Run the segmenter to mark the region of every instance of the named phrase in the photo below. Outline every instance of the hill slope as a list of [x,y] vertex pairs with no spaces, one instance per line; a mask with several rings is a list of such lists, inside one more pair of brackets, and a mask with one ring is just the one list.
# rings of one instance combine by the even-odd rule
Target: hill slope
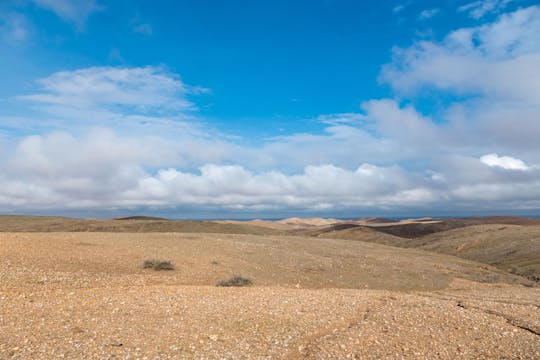
[[[427,236],[401,237],[389,233],[386,226],[369,227],[352,224],[340,224],[314,230],[306,230],[301,233],[308,236],[324,237],[336,239],[345,239],[389,245],[404,248],[413,248],[451,255],[492,265],[504,270],[537,280],[540,280],[540,225],[517,225],[499,224],[465,225],[462,221],[457,228],[446,230],[440,230],[446,227],[452,227],[453,223],[440,225],[434,224],[419,224],[397,225],[391,226],[393,233],[409,235],[428,232]],[[429,233],[434,230],[437,225],[437,232]],[[419,225],[423,228],[418,233]],[[471,219],[472,224],[477,221]]]
[[514,273],[540,280],[540,226],[498,225],[477,225],[433,234],[409,241],[402,245],[436,252],[443,253],[490,264]]
[[[524,279],[482,264],[442,254],[437,254],[415,249],[403,249],[376,244],[336,239],[247,235],[159,233],[0,233],[2,266],[8,266],[0,275],[5,286],[14,275],[21,282],[20,274],[27,274],[30,285],[42,277],[52,281],[78,284],[82,282],[109,281],[111,276],[130,275],[130,281],[134,283],[152,281],[191,285],[212,285],[217,281],[236,273],[252,278],[256,284],[309,287],[398,289],[403,290],[444,288],[452,278],[462,278],[484,282],[498,282],[521,283]],[[176,271],[164,275],[142,269],[142,261],[149,258],[171,260],[176,266]]]
[[[533,282],[491,266],[439,253],[381,245],[356,239],[384,242],[410,242],[420,240],[400,238],[371,228],[343,226],[324,230],[315,226],[309,236],[293,236],[190,233],[61,232],[0,232],[0,359],[101,358],[196,358],[204,359],[249,358],[312,359],[453,358],[522,359],[540,358],[540,320],[538,316],[540,288],[523,286]],[[213,286],[217,280],[225,279],[235,273],[251,278],[255,285],[245,288],[226,288]],[[149,258],[172,260],[175,271],[156,271],[142,268],[143,261]],[[88,229],[103,229],[105,224],[116,229],[133,229],[128,220],[114,222],[97,222]],[[68,228],[64,219],[29,219],[36,225]],[[224,229],[205,222],[178,222],[175,228]],[[429,247],[444,244],[449,234],[438,233],[442,238],[422,238],[422,243],[407,245]],[[70,222],[72,228],[94,224],[90,221]],[[347,236],[353,240],[325,238],[334,235]],[[21,219],[13,219],[12,227],[21,226]],[[479,235],[492,230],[478,228]],[[152,220],[134,221],[137,226]],[[508,229],[510,235],[522,229]],[[252,229],[236,224],[236,229]],[[456,229],[455,240],[462,235]],[[536,235],[523,233],[524,238]]]
[[477,225],[488,224],[502,224],[511,225],[534,226],[540,226],[540,220],[520,217],[500,216],[494,216],[490,217],[453,218],[443,219],[429,219],[427,222],[422,219],[416,219],[415,221],[405,220],[393,224],[377,223],[368,223],[369,226],[383,232],[401,237],[410,238],[415,238],[431,234],[449,230]]
[[248,224],[230,224],[207,221],[173,220],[160,220],[147,217],[124,218],[113,220],[79,219],[60,217],[34,216],[0,216],[0,232],[173,232],[196,233],[218,233],[241,234],[274,234],[278,231],[269,228]]

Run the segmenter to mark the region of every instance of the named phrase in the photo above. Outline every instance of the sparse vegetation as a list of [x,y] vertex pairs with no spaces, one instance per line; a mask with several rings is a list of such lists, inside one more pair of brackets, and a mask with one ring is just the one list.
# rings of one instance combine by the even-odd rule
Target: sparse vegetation
[[238,275],[233,275],[232,277],[226,280],[221,280],[216,283],[216,286],[223,287],[240,287],[249,286],[253,284],[252,280]]
[[143,268],[146,268],[144,269],[150,268],[157,271],[162,270],[174,270],[174,265],[169,261],[153,259],[146,259],[143,264]]

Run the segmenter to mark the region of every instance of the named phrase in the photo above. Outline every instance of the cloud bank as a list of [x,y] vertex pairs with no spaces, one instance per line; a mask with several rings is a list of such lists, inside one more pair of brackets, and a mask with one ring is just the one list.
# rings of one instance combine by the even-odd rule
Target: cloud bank
[[[210,207],[218,210],[259,211],[358,212],[383,211],[394,213],[447,209],[454,212],[480,210],[524,211],[540,209],[540,122],[540,79],[537,65],[540,61],[540,7],[534,6],[500,16],[491,23],[454,30],[440,41],[417,41],[407,48],[395,49],[393,60],[383,68],[379,79],[394,91],[396,98],[372,99],[360,103],[358,112],[339,114],[322,114],[316,119],[325,129],[318,133],[297,133],[250,142],[214,128],[197,109],[196,98],[206,89],[184,83],[178,75],[159,67],[96,67],[58,72],[39,80],[35,92],[18,96],[15,101],[28,107],[32,113],[15,118],[1,117],[2,131],[8,134],[0,143],[0,206],[7,211],[22,211],[90,209],[96,210],[141,208],[164,209]],[[454,99],[437,114],[426,114],[415,107],[415,101],[434,91]]]
[[[364,162],[352,170],[330,164],[310,165],[291,173],[275,170],[250,170],[240,165],[206,164],[192,170],[182,170],[164,166],[153,171],[148,169],[159,160],[161,149],[138,139],[119,137],[110,131],[96,129],[81,138],[76,138],[66,133],[56,133],[45,136],[30,136],[21,141],[5,167],[6,171],[0,178],[0,201],[5,209],[108,209],[138,207],[213,206],[224,209],[262,210],[297,209],[317,211],[347,209],[428,209],[434,206],[443,206],[487,209],[495,204],[502,205],[515,200],[519,209],[531,209],[540,204],[540,170],[527,167],[522,160],[491,154],[480,158],[441,156],[436,159],[445,163],[436,170],[406,169],[398,165],[380,166]],[[243,147],[244,151],[262,151]],[[176,163],[176,159],[169,159],[170,164]]]

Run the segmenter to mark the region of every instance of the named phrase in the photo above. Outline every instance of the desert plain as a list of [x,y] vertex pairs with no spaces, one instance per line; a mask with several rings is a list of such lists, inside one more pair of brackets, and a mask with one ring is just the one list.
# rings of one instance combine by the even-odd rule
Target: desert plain
[[[0,359],[434,359],[540,359],[540,220],[508,217],[396,220],[375,218],[352,220],[320,219],[288,219],[277,221],[172,221],[154,218],[136,217],[111,220],[74,219],[57,217],[0,216]],[[236,274],[252,281],[248,287],[222,287],[215,284]],[[142,266],[147,259],[170,260],[175,269],[158,271]]]

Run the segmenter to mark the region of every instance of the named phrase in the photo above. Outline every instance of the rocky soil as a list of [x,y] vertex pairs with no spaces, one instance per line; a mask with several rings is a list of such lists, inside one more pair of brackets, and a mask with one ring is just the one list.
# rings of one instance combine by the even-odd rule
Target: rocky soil
[[[540,359],[540,288],[526,286],[483,265],[435,254],[432,262],[418,250],[396,249],[376,244],[343,245],[335,240],[200,234],[189,234],[3,233],[0,237],[0,359],[398,359]],[[237,270],[253,279],[254,286],[237,288],[214,287],[214,281],[230,274]],[[159,272],[141,268],[144,256],[171,258],[177,270]],[[395,283],[411,276],[407,271],[387,282],[382,269],[408,265],[421,276],[399,287]],[[355,281],[365,270],[372,279],[375,269],[384,275],[376,279]],[[465,272],[476,272],[480,281],[484,275],[491,283],[479,282]],[[357,261],[364,261],[371,269],[351,266]],[[432,282],[430,286],[421,286],[422,276]],[[354,270],[344,270],[345,264]]]

